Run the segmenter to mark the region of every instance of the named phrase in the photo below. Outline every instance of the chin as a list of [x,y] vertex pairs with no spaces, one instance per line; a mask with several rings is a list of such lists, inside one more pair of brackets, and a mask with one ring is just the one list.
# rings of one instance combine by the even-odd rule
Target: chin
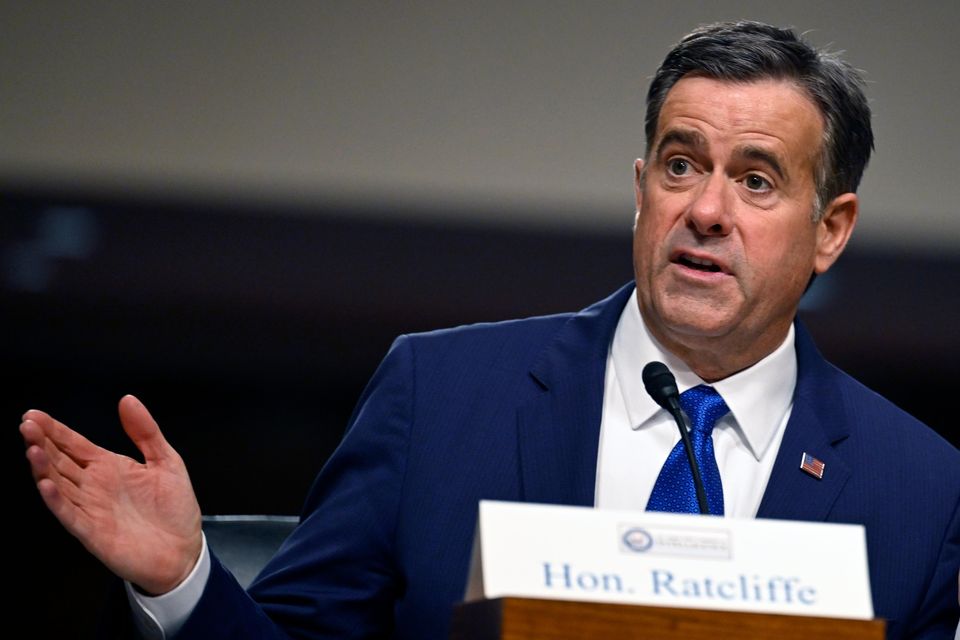
[[660,305],[661,326],[674,333],[688,335],[700,335],[705,337],[720,336],[728,333],[739,324],[739,318],[730,310],[720,309],[719,305],[699,300],[684,300]]
[[715,323],[705,322],[685,323],[673,323],[666,326],[671,335],[678,337],[706,339],[719,338],[727,335],[732,332],[735,326],[729,323],[713,322]]

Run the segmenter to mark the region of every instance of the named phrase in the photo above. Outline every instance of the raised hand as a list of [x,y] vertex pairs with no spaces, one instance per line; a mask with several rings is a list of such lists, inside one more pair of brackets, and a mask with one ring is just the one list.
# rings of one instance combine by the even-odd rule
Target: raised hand
[[156,423],[142,403],[133,396],[125,396],[119,403],[119,414],[124,430],[144,456],[144,463],[103,449],[42,411],[31,410],[24,414],[20,430],[27,446],[27,455],[39,491],[46,505],[70,533],[113,572],[151,594],[162,594],[176,587],[190,572],[198,559],[202,544],[200,510],[183,460],[163,437]]

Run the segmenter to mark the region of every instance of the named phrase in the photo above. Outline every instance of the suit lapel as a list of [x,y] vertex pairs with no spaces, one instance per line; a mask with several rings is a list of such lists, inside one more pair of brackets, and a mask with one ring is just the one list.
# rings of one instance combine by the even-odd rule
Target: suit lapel
[[[534,398],[518,409],[518,443],[523,500],[531,502],[593,506],[607,351],[621,313],[634,287],[628,284],[612,296],[571,317],[537,360],[530,373],[539,388]],[[799,321],[796,326],[798,377],[791,414],[757,516],[765,518],[825,521],[852,472],[834,447],[848,437],[845,404],[834,383],[836,372],[822,357]],[[800,469],[802,453],[808,453],[825,463],[823,477],[820,481]]]
[[[817,521],[826,520],[834,503],[850,477],[851,471],[836,450],[835,445],[848,437],[844,401],[833,382],[836,372],[820,355],[807,332],[798,321],[796,328],[796,343],[798,363],[798,378],[793,400],[793,408],[757,516],[765,518]],[[801,458],[806,452],[824,463],[823,478],[818,480],[801,469]]]
[[623,308],[633,289],[633,284],[624,287],[612,296],[571,317],[547,348],[542,352],[530,372],[539,389],[533,399],[518,410],[518,442],[520,457],[523,500],[531,502],[593,506],[606,361],[609,345]]

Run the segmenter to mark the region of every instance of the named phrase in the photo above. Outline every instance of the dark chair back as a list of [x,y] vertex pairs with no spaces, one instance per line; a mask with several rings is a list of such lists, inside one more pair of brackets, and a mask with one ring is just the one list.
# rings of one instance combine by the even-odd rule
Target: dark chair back
[[271,558],[298,523],[298,518],[294,516],[254,515],[218,515],[203,517],[203,529],[209,547],[245,589],[267,562]]

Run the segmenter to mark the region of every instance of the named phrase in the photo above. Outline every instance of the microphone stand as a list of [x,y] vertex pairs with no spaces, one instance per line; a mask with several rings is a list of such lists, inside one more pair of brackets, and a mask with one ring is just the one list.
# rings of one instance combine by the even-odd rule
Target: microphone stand
[[647,364],[643,369],[642,376],[646,390],[655,401],[672,415],[678,427],[693,478],[700,513],[706,515],[710,513],[705,490],[699,468],[696,462],[685,419],[684,419],[679,401],[679,394],[674,375],[670,371],[663,363],[655,361]]

